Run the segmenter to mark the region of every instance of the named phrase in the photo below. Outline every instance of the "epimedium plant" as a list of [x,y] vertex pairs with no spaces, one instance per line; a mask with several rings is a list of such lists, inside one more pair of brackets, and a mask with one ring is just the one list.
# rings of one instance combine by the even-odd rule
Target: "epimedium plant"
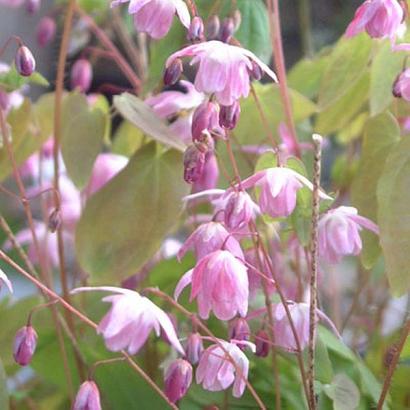
[[[139,408],[224,409],[256,408],[265,409],[405,409],[408,404],[409,322],[405,298],[409,288],[410,245],[408,191],[410,167],[408,50],[405,3],[394,0],[367,0],[360,6],[339,42],[285,70],[278,1],[116,0],[111,3],[69,0],[60,19],[52,8],[38,23],[35,37],[42,48],[55,42],[59,23],[62,27],[54,90],[33,101],[24,96],[31,83],[49,87],[47,80],[35,71],[36,58],[21,38],[12,36],[0,51],[17,44],[14,63],[0,67],[0,190],[4,199],[0,220],[3,236],[0,281],[12,292],[22,286],[19,277],[34,285],[39,294],[5,299],[0,306],[5,322],[0,334],[0,404],[4,409],[135,409]],[[114,61],[128,85],[125,90],[109,84],[99,92],[91,92],[95,65],[100,58]],[[65,82],[66,63],[73,50],[80,51],[70,70],[70,80]],[[37,13],[41,3],[30,1],[25,6],[30,13]],[[80,42],[84,34],[96,38],[93,47]],[[21,7],[20,1],[1,1],[8,7]],[[268,66],[273,53],[274,69]]]

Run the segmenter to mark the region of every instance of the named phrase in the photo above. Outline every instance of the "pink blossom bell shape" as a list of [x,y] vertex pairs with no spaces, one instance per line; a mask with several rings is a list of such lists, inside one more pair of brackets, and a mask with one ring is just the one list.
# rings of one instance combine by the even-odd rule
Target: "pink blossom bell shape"
[[165,393],[169,400],[173,403],[175,403],[185,396],[192,382],[192,374],[193,372],[191,364],[187,361],[183,359],[177,359],[170,364],[165,373]]
[[241,229],[247,226],[249,222],[253,219],[258,211],[258,207],[253,201],[247,192],[243,191],[228,191],[226,195],[222,199],[225,203],[224,222],[228,229],[232,230],[236,230]]
[[214,344],[207,348],[202,355],[196,373],[196,382],[201,385],[205,390],[214,391],[222,391],[228,389],[233,383],[233,396],[239,398],[244,392],[248,376],[249,366],[249,360],[240,348],[236,344],[220,341],[220,344]]
[[194,365],[198,363],[202,354],[204,349],[201,335],[198,333],[193,333],[188,336],[188,338],[185,347],[186,354],[186,358],[190,363]]
[[[177,14],[182,24],[188,29],[190,25],[190,16],[187,6],[183,0],[130,0],[128,10],[129,14],[133,14],[135,28],[139,31],[148,33],[152,38],[159,39],[165,36],[169,31],[171,27],[174,15]],[[129,0],[115,0],[111,2],[111,6],[114,7]]]
[[398,98],[402,98],[407,101],[410,101],[410,69],[408,68],[406,69],[400,73],[395,82],[393,88],[393,95]]
[[233,318],[238,314],[243,317],[246,316],[248,308],[249,286],[246,266],[237,258],[228,251],[224,250],[218,250],[202,258],[193,269],[184,274],[177,285],[175,292],[175,297],[177,300],[185,287],[191,284],[191,292],[190,301],[197,297],[199,316],[204,319],[208,319],[211,309],[219,320],[229,320]]
[[[291,169],[283,167],[275,167],[259,171],[243,181],[241,185],[243,189],[247,189],[256,186],[261,188],[259,199],[259,204],[261,212],[269,215],[274,218],[281,217],[287,217],[293,212],[296,206],[297,194],[298,190],[305,186],[312,190],[314,185],[305,177]],[[321,192],[320,195],[323,198],[332,199]]]
[[81,385],[79,390],[76,396],[75,401],[73,406],[73,410],[101,410],[100,395],[99,390],[95,382],[91,380],[87,380]]
[[184,351],[179,341],[173,325],[167,314],[147,298],[134,291],[126,289],[114,287],[85,287],[72,290],[73,294],[85,291],[93,291],[97,290],[111,292],[115,294],[103,298],[103,301],[113,303],[110,311],[106,314],[98,325],[97,332],[103,335],[105,342],[107,348],[112,351],[120,351],[124,349],[128,350],[129,354],[133,355],[137,353],[146,341],[152,328],[159,337],[161,328],[172,346],[183,355]]
[[221,223],[217,222],[210,222],[201,225],[189,236],[177,254],[178,259],[181,260],[189,249],[193,249],[197,259],[199,260],[213,252],[219,250],[224,246],[224,249],[230,251],[235,256],[241,259],[244,258],[242,250],[238,241],[233,237],[229,233]]
[[31,361],[35,351],[37,344],[37,340],[38,336],[35,330],[32,326],[28,325],[21,328],[16,334],[13,345],[13,355],[16,362],[17,363],[22,366],[27,366]]
[[404,17],[404,13],[403,9],[397,0],[366,0],[356,11],[354,19],[349,25],[346,31],[346,37],[352,37],[365,30],[371,38],[389,38],[394,41],[401,28]]
[[362,246],[362,241],[360,235],[360,231],[364,228],[373,232],[378,235],[379,230],[376,224],[368,219],[359,215],[357,209],[353,207],[341,206],[327,212],[320,218],[318,227],[319,241],[319,256],[324,260],[330,263],[338,263],[344,255],[357,255],[361,252]]
[[194,57],[191,62],[191,65],[200,64],[195,79],[195,86],[198,91],[210,94],[215,94],[216,99],[221,105],[229,106],[242,97],[247,97],[250,90],[250,76],[249,71],[252,70],[252,63],[254,62],[258,64],[264,72],[268,74],[275,82],[277,79],[275,73],[251,52],[243,48],[227,44],[220,41],[213,40],[189,46],[175,53],[169,57],[166,63],[166,67],[170,66],[175,59],[183,57]]

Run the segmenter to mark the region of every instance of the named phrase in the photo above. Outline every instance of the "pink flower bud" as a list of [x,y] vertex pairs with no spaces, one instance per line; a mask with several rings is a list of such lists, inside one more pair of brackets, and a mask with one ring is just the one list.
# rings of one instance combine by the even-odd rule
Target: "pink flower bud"
[[250,337],[250,329],[246,319],[242,318],[238,318],[229,324],[229,337],[231,340],[244,341],[248,341]]
[[202,41],[204,38],[204,25],[203,21],[201,17],[196,16],[192,19],[188,32],[187,39],[192,42],[198,41]]
[[258,64],[253,61],[252,62],[252,67],[253,68],[249,69],[248,68],[249,74],[252,80],[259,81],[263,76],[263,72],[261,68]]
[[193,116],[191,129],[193,141],[199,141],[203,140],[203,133],[214,134],[214,135],[223,136],[225,132],[220,128],[219,121],[219,106],[216,102],[206,101],[199,106],[195,111]]
[[235,128],[239,119],[240,114],[241,110],[240,105],[238,101],[235,101],[232,105],[228,106],[221,106],[221,108],[219,116],[219,122],[221,126],[227,129],[231,130]]
[[231,18],[225,18],[223,22],[220,29],[219,37],[220,41],[225,42],[223,43],[228,43],[232,37],[235,31],[235,23],[233,19]]
[[205,163],[203,172],[201,176],[195,183],[193,187],[193,192],[198,192],[206,190],[215,188],[217,185],[219,177],[219,171],[218,162],[214,153],[212,152],[207,152],[205,159]]
[[14,340],[13,349],[13,355],[16,362],[17,363],[22,366],[26,366],[30,363],[36,348],[38,335],[32,326],[25,326],[17,332]]
[[204,170],[205,160],[205,153],[199,150],[193,145],[187,148],[184,154],[184,180],[188,183],[193,183],[197,181],[201,176]]
[[183,359],[177,359],[169,366],[165,373],[165,393],[169,400],[173,403],[175,403],[184,397],[190,386],[192,382],[192,368],[191,364],[187,361]]
[[225,221],[225,225],[231,230],[240,229],[244,227],[248,224],[255,214],[257,208],[256,204],[252,201],[251,197],[246,192],[242,191],[237,192],[233,191],[228,194],[227,201],[225,207],[224,217]]
[[53,18],[47,17],[42,18],[39,23],[37,27],[37,43],[38,43],[40,47],[45,47],[47,45],[54,39],[56,31],[56,24]]
[[18,49],[15,56],[15,64],[16,68],[20,75],[25,76],[30,76],[35,70],[36,63],[33,55],[28,47],[21,45]]
[[61,225],[62,220],[61,219],[61,213],[59,209],[54,209],[49,216],[48,223],[49,232],[54,233],[58,230]]
[[202,353],[204,349],[202,339],[199,333],[193,333],[189,335],[189,336],[186,343],[185,350],[186,354],[186,358],[190,363],[194,365],[198,363],[200,359]]
[[75,401],[73,406],[73,410],[101,410],[100,398],[100,394],[97,386],[94,381],[88,380],[81,385],[79,390],[76,396]]
[[410,101],[410,69],[405,69],[405,70],[401,72],[395,81],[392,92],[393,92],[393,95],[397,98],[402,98],[406,100],[406,101]]
[[269,338],[266,332],[262,329],[257,332],[257,333],[255,337],[256,353],[255,351],[256,356],[261,357],[267,357],[269,353]]
[[220,27],[221,26],[219,17],[216,15],[212,15],[208,20],[206,27],[207,39],[209,40],[213,40],[217,39],[218,35],[219,35]]
[[81,58],[76,61],[73,66],[71,72],[71,89],[79,89],[80,92],[86,93],[90,89],[92,81],[93,74],[91,65],[89,61],[85,59]]
[[168,86],[173,85],[178,81],[183,71],[183,65],[181,60],[177,58],[165,69],[164,75],[163,79],[164,85]]
[[26,9],[26,11],[30,14],[34,14],[39,10],[41,5],[41,1],[39,0],[26,0],[26,5],[25,3]]

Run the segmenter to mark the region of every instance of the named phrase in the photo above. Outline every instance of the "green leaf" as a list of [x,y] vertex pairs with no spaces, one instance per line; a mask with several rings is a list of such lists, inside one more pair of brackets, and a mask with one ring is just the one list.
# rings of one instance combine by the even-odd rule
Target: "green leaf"
[[6,410],[10,409],[9,408],[9,400],[7,386],[7,376],[6,374],[1,359],[0,361],[0,408]]
[[[271,61],[272,49],[268,17],[266,6],[262,0],[237,0],[236,5],[241,14],[241,23],[237,32],[235,32],[235,36],[239,41],[243,47],[251,51],[263,61],[267,64]],[[231,0],[225,0],[222,15],[226,15],[231,10],[232,6]]]
[[104,281],[109,278],[119,280],[135,273],[158,250],[163,239],[175,225],[182,208],[182,197],[188,193],[188,185],[182,181],[182,156],[173,150],[158,154],[155,143],[150,143],[139,150],[124,169],[105,186],[88,200],[82,216],[77,226],[76,239],[76,248],[78,260],[85,270],[94,276],[94,280]]
[[331,55],[329,64],[323,75],[319,96],[319,105],[321,109],[328,107],[347,94],[360,78],[367,68],[371,53],[371,48],[372,42],[366,34],[362,34],[352,38],[341,38],[334,49]]
[[339,374],[334,377],[331,386],[325,386],[324,390],[327,396],[333,400],[333,410],[355,410],[359,406],[360,398],[360,393],[355,383],[349,378],[343,374]]
[[327,348],[325,344],[321,338],[319,334],[316,341],[315,357],[316,357],[315,363],[315,367],[316,379],[323,383],[331,383],[333,376],[333,371],[332,364],[330,360]]
[[350,123],[350,122],[359,112],[366,102],[368,97],[370,78],[369,73],[364,73],[362,77],[357,81],[356,81],[354,86],[349,88],[349,91],[345,94],[333,104],[329,105],[325,109],[321,111],[317,118],[315,127],[317,132],[321,134],[329,134],[333,132],[338,131]]
[[146,135],[159,142],[167,146],[183,152],[185,150],[186,146],[177,136],[173,135],[163,120],[158,117],[152,109],[139,98],[125,92],[124,94],[114,97],[114,105],[123,116],[126,119],[143,131]]
[[391,288],[392,293],[397,296],[404,294],[410,290],[410,199],[409,181],[410,179],[410,139],[404,138],[397,144],[392,149],[386,161],[383,172],[379,181],[377,190],[378,208],[378,221],[380,229],[380,240],[385,259],[386,271]]
[[[366,122],[363,141],[361,158],[358,171],[351,187],[351,194],[352,204],[358,208],[360,215],[364,216],[376,222],[378,209],[377,198],[377,185],[382,172],[387,157],[391,149],[400,138],[400,128],[395,118],[389,113],[384,113],[370,119]],[[376,235],[364,229],[362,234],[364,245],[362,256],[363,265],[368,269],[372,267],[376,261],[380,253],[379,241]]]
[[63,106],[63,118],[61,147],[63,159],[70,177],[78,188],[81,189],[85,187],[91,175],[94,163],[102,148],[106,124],[106,117],[102,111],[98,108],[93,109],[89,108],[85,97],[79,94],[70,94],[65,100]]
[[8,92],[14,91],[20,89],[23,85],[28,84],[33,84],[48,87],[49,85],[48,81],[38,72],[34,72],[28,77],[21,76],[17,71],[14,65],[12,65],[9,70],[0,74],[0,87]]
[[390,40],[386,40],[382,47],[374,58],[372,63],[371,70],[370,99],[370,112],[372,116],[376,115],[387,109],[393,100],[392,88],[395,80],[402,68],[404,59],[408,53],[402,52],[392,52],[391,47]]
[[112,148],[112,152],[117,154],[122,155],[129,157],[133,155],[146,141],[145,137],[141,130],[131,123],[126,120],[121,123],[116,132],[113,139]]

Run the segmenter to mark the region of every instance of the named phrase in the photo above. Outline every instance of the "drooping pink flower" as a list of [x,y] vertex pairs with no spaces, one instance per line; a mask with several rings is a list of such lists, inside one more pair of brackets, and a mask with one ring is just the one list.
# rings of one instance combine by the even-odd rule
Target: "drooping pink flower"
[[378,235],[379,230],[376,224],[368,219],[359,215],[357,209],[353,207],[341,206],[327,212],[320,218],[318,227],[319,233],[319,256],[324,260],[331,263],[338,263],[344,255],[357,255],[361,252],[362,246],[362,241],[360,235],[362,228],[368,229]]
[[11,282],[6,274],[0,269],[0,290],[3,285],[5,285],[9,289],[10,293],[13,293],[13,287]]
[[[188,29],[190,25],[190,16],[187,6],[183,0],[130,0],[128,10],[129,14],[133,15],[135,27],[139,31],[148,33],[152,38],[159,39],[165,36],[169,31],[171,27],[174,15],[177,14],[182,24]],[[112,7],[116,6],[122,3],[125,3],[129,0],[114,0],[110,3]]]
[[210,222],[201,225],[189,236],[178,252],[178,259],[181,259],[189,249],[193,249],[197,259],[199,260],[213,252],[219,250],[224,246],[224,249],[229,251],[236,257],[243,259],[243,253],[239,243],[235,238],[231,236],[224,226],[218,222]]
[[227,228],[231,230],[237,230],[246,227],[251,220],[255,217],[259,210],[258,206],[253,201],[247,192],[243,191],[236,191],[230,190],[222,197],[221,201],[225,204],[224,221]]
[[[294,140],[288,127],[285,123],[281,122],[278,127],[278,133],[281,140],[281,144],[279,145],[280,153],[282,161],[286,161],[289,156],[297,156],[297,148]],[[299,149],[303,152],[308,151],[313,149],[313,145],[308,142],[299,142]]]
[[196,382],[201,385],[205,390],[214,391],[222,391],[228,389],[233,383],[233,397],[241,397],[245,390],[249,367],[249,360],[241,349],[235,344],[220,340],[220,344],[214,344],[207,348],[202,355],[196,373]]
[[354,19],[349,25],[346,31],[346,37],[352,37],[365,30],[371,38],[389,38],[394,41],[401,27],[404,17],[404,12],[401,6],[397,0],[366,0],[356,11]]
[[207,135],[224,137],[225,134],[219,123],[219,114],[220,110],[219,105],[214,102],[206,101],[197,107],[194,113],[192,121],[192,129],[191,127],[193,141],[202,141],[204,137],[203,134],[206,133]]
[[45,15],[39,22],[37,26],[36,34],[37,42],[40,47],[44,47],[50,43],[54,39],[56,32],[57,27],[54,19]]
[[200,105],[204,99],[204,95],[196,90],[193,84],[187,81],[181,80],[178,84],[178,88],[176,89],[166,90],[145,100],[148,105],[152,107],[156,114],[163,119],[167,119],[170,123],[169,127],[175,135],[179,137],[182,141],[188,145],[191,141],[192,136],[191,131],[191,127],[194,109]]
[[132,290],[115,287],[103,287],[85,287],[74,289],[73,294],[85,291],[105,291],[114,293],[114,295],[104,297],[103,301],[112,303],[112,307],[99,323],[97,332],[103,335],[105,342],[107,348],[112,351],[120,351],[124,349],[128,350],[129,354],[133,355],[137,353],[146,341],[152,328],[159,337],[161,328],[171,344],[179,353],[184,354],[184,349],[179,341],[173,325],[167,314],[147,298]]
[[13,345],[13,356],[15,360],[19,365],[24,366],[28,365],[31,361],[35,351],[37,344],[37,340],[38,336],[35,330],[32,326],[24,326],[16,333]]
[[200,192],[206,190],[215,188],[218,182],[219,176],[219,171],[218,162],[214,153],[212,152],[208,152],[205,157],[205,162],[203,170],[201,175],[193,185],[193,192]]
[[185,396],[192,382],[192,374],[193,372],[191,364],[187,361],[183,359],[177,359],[170,364],[165,373],[165,391],[166,395],[171,402],[175,403]]
[[79,390],[76,396],[75,401],[73,406],[73,410],[101,410],[100,395],[99,390],[95,382],[91,380],[87,380],[81,385]]
[[397,78],[394,84],[393,89],[393,93],[395,97],[405,99],[406,101],[410,101],[410,68],[408,68],[401,72],[400,74]]
[[[246,189],[256,186],[261,188],[259,199],[259,204],[261,212],[268,214],[273,217],[287,217],[292,213],[296,206],[297,194],[298,190],[305,186],[312,190],[314,185],[305,177],[290,168],[280,167],[275,167],[259,171],[242,182],[241,186]],[[321,198],[331,198],[321,192],[320,192]]]
[[79,58],[73,65],[71,71],[71,78],[70,76],[71,87],[73,90],[77,90],[85,94],[90,88],[92,83],[93,75],[93,71],[91,63],[85,58]]
[[191,284],[191,301],[197,297],[199,316],[204,319],[208,319],[211,309],[219,320],[230,320],[238,314],[243,317],[247,314],[248,307],[249,287],[248,283],[247,268],[242,262],[228,251],[224,250],[217,250],[202,258],[193,269],[184,274],[177,285],[175,292],[175,298],[177,299],[185,287]]
[[230,322],[228,330],[229,330],[229,338],[230,340],[241,341],[248,341],[250,337],[251,331],[248,323],[246,319],[244,318],[236,318],[234,321]]
[[194,365],[198,363],[202,354],[204,349],[201,335],[198,333],[193,333],[188,336],[187,341],[185,347],[186,354],[186,358],[190,363]]
[[169,57],[166,63],[167,68],[177,58],[188,56],[194,56],[190,65],[199,63],[199,67],[195,80],[195,86],[198,91],[210,94],[215,94],[217,100],[221,105],[229,106],[242,97],[247,97],[250,90],[250,77],[249,72],[252,68],[252,62],[257,63],[261,68],[265,72],[275,81],[277,81],[276,76],[272,70],[251,52],[243,48],[227,44],[220,41],[214,40],[192,45],[185,48],[175,53]]

